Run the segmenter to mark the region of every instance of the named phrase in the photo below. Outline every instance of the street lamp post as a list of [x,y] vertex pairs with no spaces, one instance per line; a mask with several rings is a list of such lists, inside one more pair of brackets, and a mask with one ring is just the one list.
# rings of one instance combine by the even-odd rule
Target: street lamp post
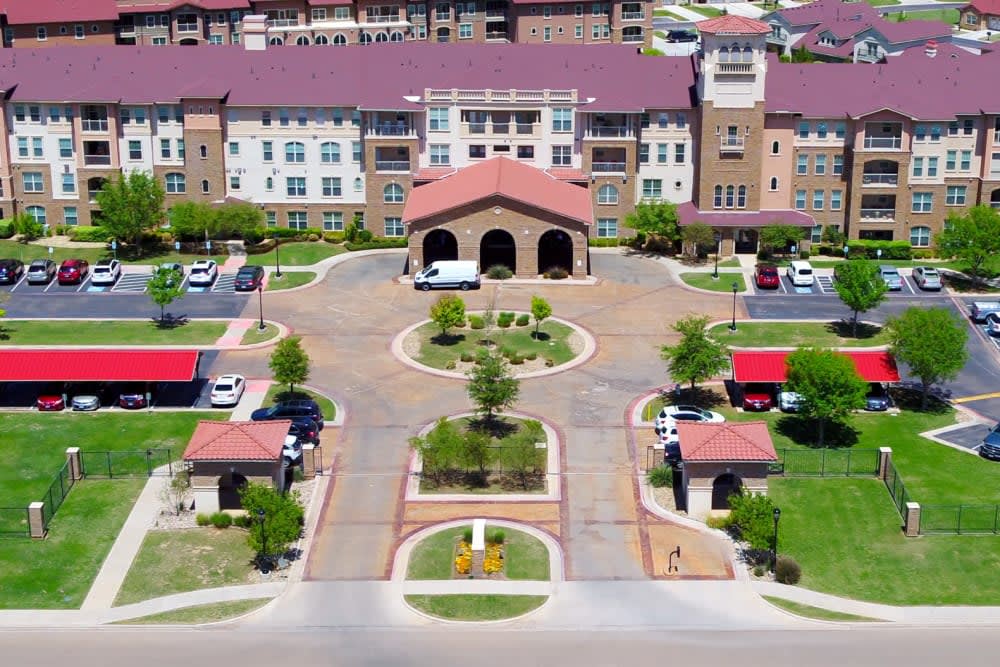
[[259,320],[258,331],[264,331],[266,327],[263,316],[262,294],[263,290],[263,286],[262,284],[258,286],[259,302]]
[[774,530],[773,535],[773,546],[771,564],[770,570],[772,574],[774,573],[777,559],[778,531],[778,526],[781,513],[781,509],[776,507],[773,511]]
[[257,512],[257,515],[260,526],[261,546],[260,558],[262,571],[266,561],[267,547],[266,542],[265,519],[266,514],[264,509],[260,508]]
[[713,279],[717,280],[719,277],[718,269],[718,265],[719,255],[721,251],[721,233],[716,232],[714,236],[716,247],[715,259],[715,263],[713,275]]
[[275,277],[280,279],[282,276],[280,265],[280,240],[275,236],[276,245],[275,243],[276,262],[276,266]]
[[732,321],[729,330],[734,333],[737,329],[736,324],[736,303],[737,293],[739,289],[738,283],[734,281],[731,287],[733,295],[733,302]]

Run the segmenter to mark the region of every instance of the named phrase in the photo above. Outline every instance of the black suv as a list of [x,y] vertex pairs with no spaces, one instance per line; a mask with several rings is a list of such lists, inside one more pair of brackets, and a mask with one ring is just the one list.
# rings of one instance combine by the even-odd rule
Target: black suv
[[685,30],[671,30],[667,32],[666,41],[670,43],[695,42],[698,40],[697,34],[689,32]]
[[310,399],[304,399],[280,402],[268,408],[261,408],[251,413],[251,421],[266,421],[284,419],[291,419],[297,417],[308,417],[314,420],[320,431],[325,427],[321,410],[316,402]]
[[19,280],[24,270],[24,266],[21,261],[14,259],[0,259],[0,283],[14,283]]
[[245,265],[239,269],[235,278],[234,288],[238,291],[250,291],[255,290],[262,284],[264,276],[264,270],[262,266],[254,265]]
[[320,428],[314,419],[310,417],[291,417],[292,423],[289,428],[288,434],[296,436],[300,442],[308,443],[315,445],[319,445],[319,434]]

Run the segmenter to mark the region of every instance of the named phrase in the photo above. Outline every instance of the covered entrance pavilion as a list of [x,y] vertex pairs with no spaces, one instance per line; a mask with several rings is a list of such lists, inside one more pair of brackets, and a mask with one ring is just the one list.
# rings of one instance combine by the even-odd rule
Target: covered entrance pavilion
[[430,183],[414,188],[407,200],[403,213],[409,236],[408,271],[412,273],[436,260],[478,260],[482,272],[497,264],[506,265],[517,277],[534,278],[553,268],[562,268],[575,278],[586,278],[588,267],[588,240],[593,221],[591,198],[587,188],[560,181],[538,169],[506,158],[498,157],[460,170]]
[[720,243],[722,255],[743,254],[756,254],[760,249],[759,237],[761,228],[770,225],[782,224],[800,227],[804,230],[804,243],[808,243],[809,235],[815,223],[814,218],[806,213],[798,210],[764,210],[758,211],[716,210],[700,211],[692,201],[678,205],[677,212],[679,225],[683,227],[698,222],[709,225],[716,233]]

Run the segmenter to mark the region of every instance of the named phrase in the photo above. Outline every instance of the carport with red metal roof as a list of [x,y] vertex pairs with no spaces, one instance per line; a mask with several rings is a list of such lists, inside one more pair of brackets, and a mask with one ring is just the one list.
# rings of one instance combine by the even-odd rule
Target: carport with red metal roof
[[[731,353],[732,361],[733,381],[738,384],[757,383],[784,383],[787,379],[787,358],[792,350],[778,351],[743,351]],[[893,355],[886,351],[838,351],[852,360],[860,377],[868,382],[895,383],[901,381]]]

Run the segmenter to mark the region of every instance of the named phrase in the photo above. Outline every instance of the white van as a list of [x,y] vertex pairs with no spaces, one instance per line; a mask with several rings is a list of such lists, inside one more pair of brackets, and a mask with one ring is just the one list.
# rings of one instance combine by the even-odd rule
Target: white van
[[812,286],[814,281],[813,269],[808,261],[792,261],[786,271],[787,276],[794,286]]
[[433,262],[415,274],[414,279],[414,288],[427,291],[433,288],[458,288],[464,291],[480,288],[480,277],[478,261],[441,260]]

